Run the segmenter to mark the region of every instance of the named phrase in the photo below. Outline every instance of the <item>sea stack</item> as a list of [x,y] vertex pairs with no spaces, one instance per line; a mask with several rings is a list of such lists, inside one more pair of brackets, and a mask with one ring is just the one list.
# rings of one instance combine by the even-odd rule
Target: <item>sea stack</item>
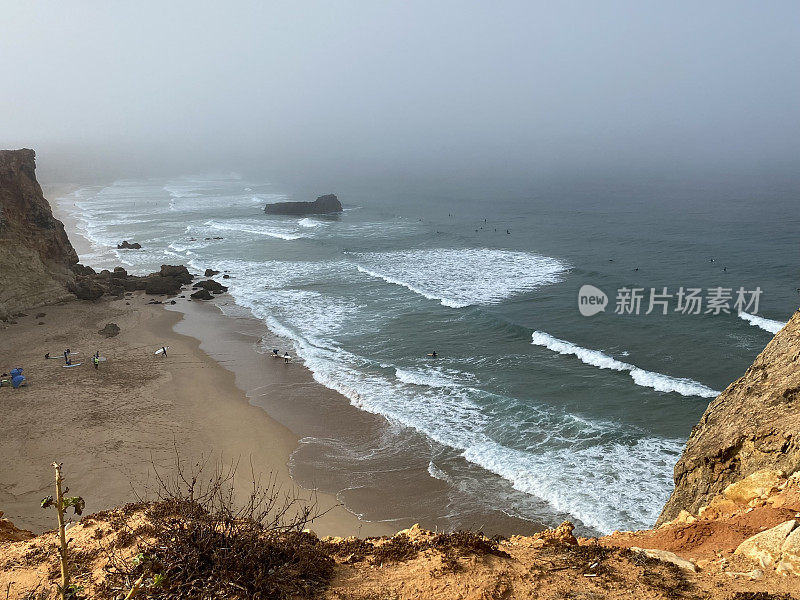
[[299,215],[330,214],[343,212],[342,206],[335,194],[328,194],[318,197],[314,202],[284,202],[267,204],[264,209],[266,214],[285,215],[290,215],[294,216]]

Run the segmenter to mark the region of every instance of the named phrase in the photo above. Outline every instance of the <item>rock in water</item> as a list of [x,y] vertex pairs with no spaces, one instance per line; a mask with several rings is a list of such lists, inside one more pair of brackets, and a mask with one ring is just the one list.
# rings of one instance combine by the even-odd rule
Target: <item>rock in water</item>
[[218,282],[214,280],[207,280],[198,282],[193,285],[193,289],[204,289],[216,294],[226,292],[228,291],[228,287],[224,286]]
[[[710,403],[700,421],[691,432],[684,451],[674,470],[675,489],[659,517],[657,525],[675,519],[682,509],[694,514],[731,485],[759,471],[765,471],[765,481],[752,481],[754,488],[763,488],[764,492],[774,484],[765,470],[792,473],[800,469],[800,372],[797,361],[800,354],[800,311],[798,311],[766,347],[744,374]],[[745,495],[755,493],[743,486],[741,490],[731,487],[727,494]]]
[[298,215],[329,214],[342,212],[342,206],[335,194],[329,194],[318,197],[314,202],[283,202],[265,205],[265,214],[290,215]]
[[117,249],[141,249],[142,247],[138,242],[132,243],[128,242],[127,240],[123,240],[123,242],[117,245]]

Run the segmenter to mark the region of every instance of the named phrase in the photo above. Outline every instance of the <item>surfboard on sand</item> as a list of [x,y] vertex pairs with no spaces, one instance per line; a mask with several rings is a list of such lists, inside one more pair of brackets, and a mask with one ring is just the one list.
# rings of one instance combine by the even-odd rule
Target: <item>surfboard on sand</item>
[[82,363],[74,363],[76,364],[66,365],[62,365],[62,368],[70,368],[74,367],[81,366]]
[[[156,355],[158,355],[163,353],[165,349],[161,348],[153,353]],[[166,349],[168,349],[171,347],[167,346]]]

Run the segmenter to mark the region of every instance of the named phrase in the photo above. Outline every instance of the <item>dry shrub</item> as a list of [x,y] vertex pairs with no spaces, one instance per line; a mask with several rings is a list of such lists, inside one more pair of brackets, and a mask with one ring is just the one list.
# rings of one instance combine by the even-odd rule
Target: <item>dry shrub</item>
[[234,479],[237,465],[226,467],[216,464],[210,476],[204,476],[209,464],[201,461],[188,468],[178,459],[176,475],[169,479],[156,472],[158,500],[146,505],[147,528],[124,535],[137,538],[139,553],[133,561],[111,557],[105,592],[110,595],[129,588],[143,575],[148,597],[156,599],[230,598],[277,599],[314,597],[328,584],[335,561],[321,549],[316,537],[301,530],[318,514],[314,498],[299,498],[297,494],[283,493],[273,477],[263,486],[253,475],[249,496],[242,504],[237,503],[234,492]]

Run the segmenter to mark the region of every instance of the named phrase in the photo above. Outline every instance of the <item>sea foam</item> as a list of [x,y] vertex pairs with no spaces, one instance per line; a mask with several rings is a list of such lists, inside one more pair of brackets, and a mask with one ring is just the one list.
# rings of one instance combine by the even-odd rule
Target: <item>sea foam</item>
[[557,259],[524,252],[487,249],[435,249],[353,254],[355,266],[362,273],[405,288],[428,299],[439,301],[442,305],[453,308],[462,308],[472,305],[493,304],[517,294],[531,291],[542,286],[559,282],[568,266]]
[[716,397],[720,392],[712,389],[698,382],[688,378],[678,378],[642,369],[633,365],[613,358],[600,351],[584,348],[541,331],[535,331],[532,335],[532,344],[545,347],[562,355],[572,355],[578,358],[583,363],[599,368],[629,373],[634,382],[638,385],[651,388],[661,392],[673,392],[686,396],[697,396],[707,398]]
[[759,316],[743,312],[739,312],[739,317],[744,320],[749,322],[751,326],[755,326],[773,334],[777,334],[787,323],[768,319]]

